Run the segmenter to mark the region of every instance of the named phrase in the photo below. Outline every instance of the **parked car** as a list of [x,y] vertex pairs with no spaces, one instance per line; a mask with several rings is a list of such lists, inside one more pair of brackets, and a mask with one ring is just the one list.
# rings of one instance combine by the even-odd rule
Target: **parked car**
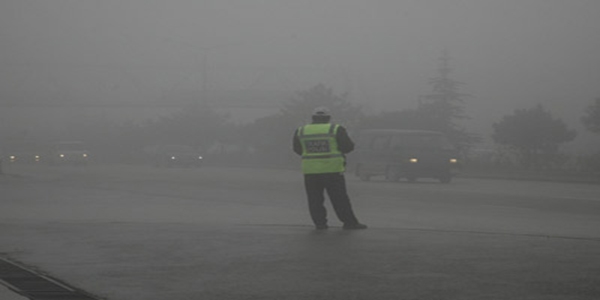
[[52,144],[49,153],[49,163],[59,165],[63,164],[84,165],[90,161],[91,157],[90,152],[87,148],[84,142],[78,141],[63,141]]
[[367,181],[373,176],[384,176],[387,181],[397,181],[401,178],[405,178],[412,183],[419,178],[435,178],[444,183],[449,183],[457,170],[459,162],[457,156],[457,152],[442,133],[433,131],[380,129],[381,130],[364,130],[359,132],[357,146],[352,163],[356,175],[363,180]]
[[158,145],[146,147],[144,151],[151,164],[157,167],[202,167],[203,157],[199,151],[193,147],[188,145],[172,144],[168,144],[166,145]]

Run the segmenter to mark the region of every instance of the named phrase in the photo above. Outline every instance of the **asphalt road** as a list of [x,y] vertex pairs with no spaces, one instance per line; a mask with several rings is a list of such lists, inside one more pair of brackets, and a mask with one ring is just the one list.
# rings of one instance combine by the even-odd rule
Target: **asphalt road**
[[362,182],[348,174],[349,191],[357,216],[370,227],[363,231],[343,231],[329,205],[331,229],[323,232],[313,230],[307,210],[301,175],[295,170],[261,170],[241,168],[162,169],[134,166],[91,166],[86,167],[8,166],[0,180],[0,255],[26,264],[94,294],[111,300],[196,299],[547,299],[600,299],[600,185],[585,184],[457,178],[449,185],[431,181],[389,183],[382,181]]

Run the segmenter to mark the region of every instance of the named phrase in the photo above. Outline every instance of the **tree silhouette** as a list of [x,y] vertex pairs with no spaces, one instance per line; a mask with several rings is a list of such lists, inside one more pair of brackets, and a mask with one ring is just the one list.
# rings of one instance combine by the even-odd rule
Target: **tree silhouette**
[[443,50],[438,69],[438,75],[430,79],[429,83],[432,87],[432,93],[420,97],[418,111],[421,118],[428,122],[424,129],[436,130],[445,133],[449,138],[461,151],[464,150],[481,139],[466,131],[458,122],[469,117],[465,114],[464,101],[471,95],[459,92],[459,88],[463,83],[452,79],[450,76],[452,69],[449,65],[450,58],[447,51]]
[[144,129],[144,134],[148,140],[154,141],[157,144],[184,144],[205,149],[226,136],[228,132],[233,126],[230,124],[228,115],[218,113],[214,110],[206,105],[198,107],[192,106],[177,112],[167,117],[163,117],[145,124]]
[[523,166],[536,168],[546,166],[552,163],[557,157],[559,145],[571,141],[575,138],[576,132],[567,128],[566,124],[562,120],[555,118],[539,104],[531,109],[519,109],[514,111],[514,114],[505,116],[498,122],[493,124],[493,131],[492,138],[496,143],[510,147],[518,152],[520,160]]
[[332,116],[332,122],[340,123],[346,126],[352,126],[358,123],[362,115],[360,107],[354,105],[348,101],[346,94],[340,95],[336,95],[331,88],[329,88],[322,84],[319,84],[309,89],[297,92],[289,101],[284,103],[282,107],[278,113],[255,120],[252,124],[246,127],[245,132],[247,133],[245,139],[255,149],[260,159],[270,163],[286,164],[295,162],[295,155],[291,151],[292,136],[295,130],[300,126],[309,122],[312,112],[316,107],[325,106],[330,109]]
[[600,134],[600,98],[596,98],[594,103],[589,105],[585,110],[585,115],[581,119],[582,123],[584,124],[585,128],[592,132]]
[[456,127],[456,120],[467,119],[464,110],[464,99],[471,95],[459,92],[459,86],[464,83],[453,80],[450,76],[452,69],[449,65],[450,58],[448,52],[444,50],[440,59],[440,63],[438,67],[438,76],[431,78],[428,83],[432,86],[432,93],[421,97],[420,102],[420,109],[428,112],[437,119],[442,120],[445,126],[451,129]]
[[284,103],[283,108],[279,111],[283,117],[294,121],[298,126],[304,124],[309,120],[313,110],[317,107],[324,106],[330,109],[332,116],[332,120],[345,124],[347,126],[351,126],[357,124],[363,115],[360,107],[349,102],[347,94],[335,95],[333,89],[329,88],[322,84],[319,84],[307,90],[297,92],[288,102]]

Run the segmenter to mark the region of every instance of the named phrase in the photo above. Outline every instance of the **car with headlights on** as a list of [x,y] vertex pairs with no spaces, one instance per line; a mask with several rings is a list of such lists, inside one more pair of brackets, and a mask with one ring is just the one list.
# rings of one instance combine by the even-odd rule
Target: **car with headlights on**
[[84,165],[88,163],[91,159],[91,155],[84,142],[80,141],[61,141],[55,143],[51,145],[49,153],[49,163],[57,165]]
[[420,130],[373,129],[360,131],[358,135],[356,150],[352,155],[352,164],[355,174],[361,179],[367,181],[373,176],[384,176],[387,181],[397,181],[401,178],[405,178],[412,183],[419,178],[434,178],[443,183],[449,183],[458,170],[459,162],[456,149],[451,144],[443,133],[434,131]]
[[203,162],[203,156],[197,149],[189,145],[175,144],[167,144],[163,145],[156,145],[147,147],[143,150],[151,164],[157,167],[201,167]]
[[45,148],[37,140],[31,139],[7,139],[3,144],[3,150],[2,148],[3,157],[3,161],[7,163],[24,163],[29,164],[36,163],[40,163],[44,157],[43,153]]

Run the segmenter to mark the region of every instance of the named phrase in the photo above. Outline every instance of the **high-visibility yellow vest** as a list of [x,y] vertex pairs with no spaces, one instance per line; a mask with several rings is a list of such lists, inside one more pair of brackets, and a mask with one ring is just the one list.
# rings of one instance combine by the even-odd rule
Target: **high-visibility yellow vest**
[[326,123],[324,124],[310,124],[303,126],[298,129],[298,136],[302,146],[302,173],[307,174],[336,173],[345,171],[343,154],[339,151],[336,139],[336,135],[339,125]]

